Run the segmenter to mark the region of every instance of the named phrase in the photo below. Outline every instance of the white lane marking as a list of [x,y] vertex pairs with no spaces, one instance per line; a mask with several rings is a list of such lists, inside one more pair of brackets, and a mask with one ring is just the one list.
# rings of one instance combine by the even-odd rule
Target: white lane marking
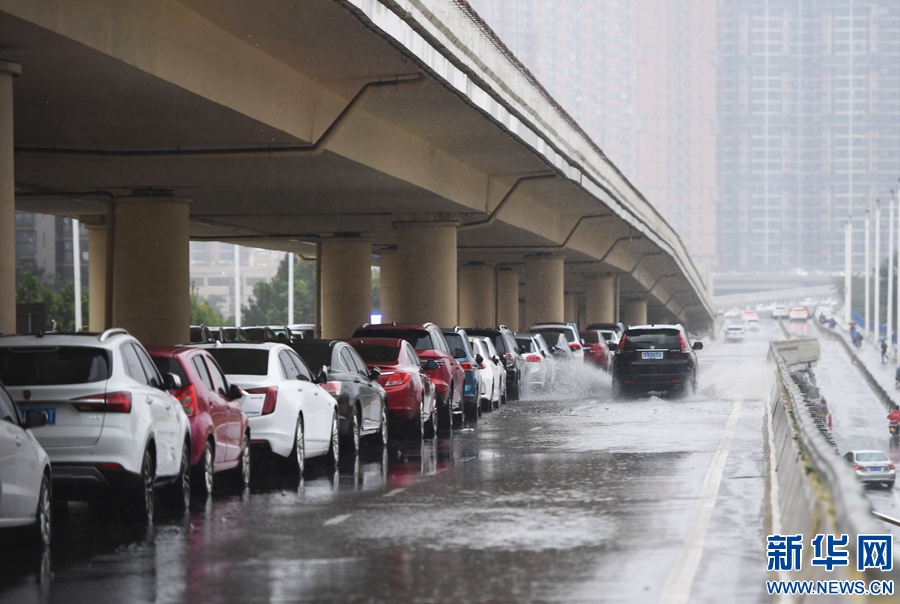
[[392,490],[387,493],[382,496],[384,497],[391,497],[398,494],[403,492],[406,491],[406,488],[399,488]]
[[727,458],[733,441],[742,405],[742,401],[735,401],[719,446],[705,477],[700,496],[688,527],[686,536],[674,565],[667,577],[657,604],[682,604],[688,602],[693,583],[703,552],[705,541]]
[[328,526],[335,525],[341,523],[351,517],[351,514],[342,514],[331,518],[327,520],[323,524],[323,526]]

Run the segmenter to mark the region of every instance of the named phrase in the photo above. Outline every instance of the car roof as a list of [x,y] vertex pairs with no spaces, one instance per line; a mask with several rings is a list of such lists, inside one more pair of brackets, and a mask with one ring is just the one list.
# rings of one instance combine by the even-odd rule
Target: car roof
[[123,336],[133,340],[134,338],[123,329],[114,329],[100,333],[92,332],[39,334],[31,335],[12,335],[0,337],[0,347],[27,347],[66,346],[108,346],[112,344]]
[[281,342],[225,342],[214,341],[216,342],[196,343],[192,343],[184,347],[207,349],[225,348],[234,349],[264,349],[269,350],[277,348],[283,348],[290,349],[290,346]]
[[374,345],[383,346],[392,346],[397,347],[402,346],[402,344],[405,340],[393,338],[375,337],[361,337],[359,338],[348,338],[341,340],[353,346],[359,345],[361,346]]
[[854,450],[847,452],[849,453],[853,453],[854,455],[858,454],[867,453],[878,453],[887,456],[883,451],[877,450]]
[[435,323],[427,322],[422,324],[410,323],[393,323],[365,324],[357,329],[409,329],[426,330],[432,328],[438,329]]
[[646,325],[640,325],[630,326],[627,331],[637,330],[652,329],[675,329],[680,331],[684,328],[679,324],[650,324]]
[[176,346],[169,346],[152,345],[144,347],[151,356],[159,356],[174,357],[184,353],[198,350],[198,348],[196,347],[180,345]]

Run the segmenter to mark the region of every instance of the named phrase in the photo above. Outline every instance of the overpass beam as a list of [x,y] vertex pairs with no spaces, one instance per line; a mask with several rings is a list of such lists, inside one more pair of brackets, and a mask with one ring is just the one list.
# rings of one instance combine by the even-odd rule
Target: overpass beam
[[113,326],[125,328],[145,345],[173,345],[186,342],[190,340],[189,207],[190,199],[154,196],[120,198],[115,201],[113,283]]
[[399,288],[400,284],[399,263],[399,257],[397,249],[385,249],[380,252],[380,309],[382,317],[382,322],[396,321],[399,311]]
[[526,328],[537,322],[562,322],[565,318],[564,289],[564,257],[559,254],[539,254],[526,257],[525,267],[526,277]]
[[623,319],[626,326],[643,325],[647,324],[648,320],[647,315],[647,310],[648,302],[646,298],[632,298],[630,299],[622,300]]
[[0,332],[7,334],[16,333],[16,288],[15,265],[16,257],[15,234],[15,181],[14,156],[13,78],[21,74],[21,65],[0,59]]
[[518,331],[520,327],[519,286],[519,273],[511,269],[505,268],[496,271],[497,324],[505,325],[514,331]]
[[359,237],[335,237],[321,240],[322,328],[322,337],[328,339],[348,337],[361,325],[370,321],[372,303],[371,286],[372,257],[371,250],[371,240]]
[[457,213],[410,215],[399,217],[394,224],[397,234],[399,258],[400,280],[403,292],[399,300],[398,322],[409,323],[432,322],[440,326],[454,326],[458,317],[457,294],[457,230],[460,223]]
[[459,324],[464,327],[476,326],[481,327],[494,326],[496,322],[497,292],[497,275],[493,266],[489,266],[484,263],[474,263],[461,266],[458,270],[459,290]]
[[615,277],[606,275],[588,275],[586,279],[586,323],[610,323],[615,322]]

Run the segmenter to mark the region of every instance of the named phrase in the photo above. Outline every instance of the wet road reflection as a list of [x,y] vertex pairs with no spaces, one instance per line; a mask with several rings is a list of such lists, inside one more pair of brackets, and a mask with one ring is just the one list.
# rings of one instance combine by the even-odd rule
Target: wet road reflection
[[608,377],[588,371],[575,371],[565,377],[573,394],[510,403],[477,422],[431,439],[394,441],[386,448],[365,447],[358,459],[332,470],[311,462],[302,480],[285,480],[270,468],[255,466],[251,489],[242,493],[218,492],[207,502],[194,502],[186,518],[160,517],[147,529],[120,523],[113,512],[73,503],[65,523],[58,524],[50,556],[23,556],[3,548],[0,602],[53,602],[101,604],[105,602],[408,602],[655,601],[683,543],[700,488],[736,398],[747,399],[728,461],[705,548],[716,553],[701,564],[694,591],[703,599],[734,602],[759,600],[765,573],[762,530],[763,464],[758,375],[747,368],[761,365],[765,354],[765,336],[741,346],[711,345],[701,360],[701,391],[684,399],[644,397],[622,401],[611,399]]

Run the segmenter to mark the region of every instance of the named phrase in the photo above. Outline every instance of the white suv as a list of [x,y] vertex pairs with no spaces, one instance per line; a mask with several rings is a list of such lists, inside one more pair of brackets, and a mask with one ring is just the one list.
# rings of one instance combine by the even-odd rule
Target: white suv
[[578,361],[584,361],[584,353],[583,344],[576,323],[558,322],[545,322],[543,323],[536,323],[531,326],[528,333],[539,333],[545,336],[545,340],[551,343],[551,339],[544,334],[552,333],[565,335],[568,345],[574,357]]
[[90,499],[103,492],[118,496],[123,517],[139,521],[152,519],[154,508],[154,491],[159,490],[166,504],[183,511],[188,507],[190,492],[190,432],[189,421],[179,402],[166,391],[180,386],[179,379],[171,374],[161,375],[141,344],[123,329],[110,329],[101,334],[7,336],[0,338],[0,379],[21,409],[42,411],[47,417],[46,426],[33,428],[33,434],[49,456],[51,463],[54,501]]

